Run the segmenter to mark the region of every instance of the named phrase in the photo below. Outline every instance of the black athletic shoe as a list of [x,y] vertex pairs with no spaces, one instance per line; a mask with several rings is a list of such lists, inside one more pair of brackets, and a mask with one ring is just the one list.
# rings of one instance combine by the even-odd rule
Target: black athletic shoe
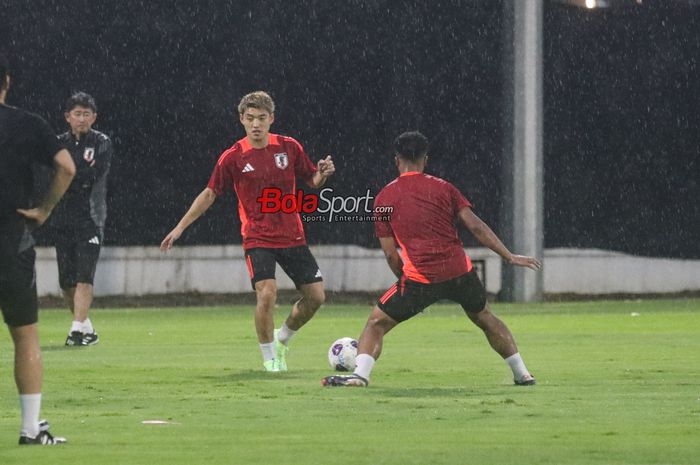
[[87,346],[95,345],[99,342],[99,338],[96,332],[92,332],[94,333],[83,333],[82,336],[82,345]]
[[321,382],[323,386],[330,386],[334,387],[339,386],[366,387],[368,386],[368,380],[356,374],[350,375],[334,375],[323,378]]
[[520,380],[514,380],[514,384],[518,386],[527,386],[536,385],[536,379],[531,375],[529,375]]
[[79,331],[72,331],[67,337],[65,344],[67,346],[80,346],[84,345],[83,342],[83,334]]
[[21,445],[58,445],[66,443],[68,441],[62,437],[54,437],[48,432],[49,424],[46,420],[42,420],[39,425],[40,431],[38,435],[33,438],[26,436],[20,436],[18,444]]

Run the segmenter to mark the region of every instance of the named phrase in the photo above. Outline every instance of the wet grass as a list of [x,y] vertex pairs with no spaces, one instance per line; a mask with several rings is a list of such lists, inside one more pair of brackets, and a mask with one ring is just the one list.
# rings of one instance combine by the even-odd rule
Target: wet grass
[[[43,415],[52,422],[54,433],[67,436],[71,444],[58,448],[17,448],[19,414],[12,376],[12,352],[8,333],[0,335],[0,465],[41,463],[64,464],[85,461],[102,464],[311,464],[343,460],[358,464],[697,464],[700,403],[700,300],[641,301],[556,303],[537,305],[494,305],[494,310],[512,328],[526,362],[540,383],[533,388],[514,387],[507,366],[488,347],[481,333],[453,306],[436,306],[387,335],[384,354],[377,364],[369,389],[322,389],[319,379],[329,373],[325,352],[332,341],[342,336],[357,336],[368,314],[369,306],[332,306],[324,309],[293,341],[289,361],[291,372],[274,375],[263,373],[249,307],[118,309],[96,310],[93,317],[103,342],[93,348],[68,350],[62,346],[69,319],[65,311],[42,311],[42,341],[46,371]],[[166,420],[166,425],[142,424],[147,420]],[[278,321],[288,309],[280,308]]]

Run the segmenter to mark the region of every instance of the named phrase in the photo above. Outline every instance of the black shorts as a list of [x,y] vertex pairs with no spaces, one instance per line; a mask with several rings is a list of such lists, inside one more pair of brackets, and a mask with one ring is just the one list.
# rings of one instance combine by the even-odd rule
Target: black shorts
[[38,312],[35,267],[35,250],[32,247],[18,254],[10,256],[0,255],[0,306],[5,323],[12,327],[18,327],[33,324],[38,321]]
[[322,276],[316,261],[306,245],[288,248],[253,248],[245,251],[245,258],[253,289],[256,282],[267,279],[275,279],[276,262],[282,269],[294,283],[297,289],[302,285],[323,281]]
[[77,229],[56,230],[56,252],[58,267],[60,288],[66,289],[75,287],[77,283],[93,284],[96,267],[101,249],[102,235],[101,230],[93,226]]
[[416,282],[403,277],[396,283],[382,296],[377,304],[382,311],[398,322],[405,321],[421,312],[430,305],[442,299],[451,300],[460,304],[466,313],[477,313],[484,309],[486,304],[486,292],[476,272],[473,268],[470,272],[444,282],[429,284]]

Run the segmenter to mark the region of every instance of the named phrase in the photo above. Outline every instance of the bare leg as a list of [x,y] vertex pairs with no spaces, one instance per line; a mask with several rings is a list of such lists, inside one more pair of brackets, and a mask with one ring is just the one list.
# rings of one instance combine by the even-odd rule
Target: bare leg
[[68,288],[62,289],[63,297],[66,304],[70,310],[73,315],[74,313],[74,304],[75,294],[76,288],[74,287],[70,287],[72,288]]
[[74,290],[74,303],[72,308],[74,316],[74,320],[82,322],[88,318],[89,310],[93,300],[93,285],[86,283],[77,283],[76,287]]
[[513,372],[515,384],[520,385],[532,385],[536,384],[534,377],[530,374],[525,365],[519,352],[511,332],[503,322],[490,312],[487,305],[482,311],[476,314],[468,314],[468,316],[484,333],[491,346],[505,361]]
[[358,355],[363,354],[370,355],[374,360],[378,359],[381,354],[383,343],[383,337],[399,323],[390,317],[375,305],[371,313],[360,337],[358,348]]
[[518,350],[512,334],[505,324],[491,312],[487,304],[481,312],[474,314],[467,314],[472,322],[483,331],[491,347],[504,359],[518,352]]
[[21,429],[21,436],[33,438],[39,434],[39,420],[41,404],[41,393],[43,372],[41,352],[38,335],[38,325],[35,323],[18,327],[9,327],[14,344],[15,352],[15,363],[14,370],[15,380],[19,395],[22,416]]
[[257,301],[256,305],[255,320],[256,330],[259,343],[263,344],[273,342],[274,323],[273,314],[277,296],[277,291],[276,280],[272,279],[267,279],[256,282],[255,286]]
[[370,315],[360,337],[358,345],[358,352],[356,358],[356,366],[352,375],[348,376],[330,376],[323,379],[321,383],[325,386],[346,386],[367,387],[374,364],[381,354],[383,345],[383,336],[396,326],[398,322],[386,314],[376,305]]
[[39,343],[38,326],[35,322],[35,324],[9,328],[15,347],[15,367],[14,371],[17,388],[20,394],[37,394],[41,393],[43,370],[41,352]]
[[286,321],[287,327],[293,331],[297,331],[312,318],[318,309],[325,301],[325,294],[324,287],[322,282],[317,282],[300,286],[300,291],[302,295],[301,299],[295,303]]

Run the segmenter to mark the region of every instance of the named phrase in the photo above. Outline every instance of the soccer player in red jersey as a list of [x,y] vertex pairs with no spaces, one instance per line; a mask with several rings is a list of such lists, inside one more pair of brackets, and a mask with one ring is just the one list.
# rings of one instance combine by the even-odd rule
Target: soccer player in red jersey
[[[241,122],[247,135],[220,156],[207,186],[198,196],[178,224],[161,242],[161,251],[170,249],[186,228],[204,213],[225,190],[233,189],[237,196],[246,263],[257,298],[255,324],[265,369],[269,371],[287,371],[286,356],[290,339],[310,319],[326,299],[320,270],[307,245],[299,212],[263,212],[263,203],[258,201],[265,191],[275,190],[282,197],[296,194],[296,178],[301,178],[309,187],[320,188],[335,171],[330,155],[314,165],[300,144],[293,138],[270,133],[270,127],[274,120],[274,102],[266,92],[258,91],[244,96],[238,107]],[[273,311],[277,296],[275,273],[276,262],[292,280],[301,294],[301,298],[294,304],[291,312],[279,330],[274,330]]]
[[370,315],[359,341],[356,369],[352,375],[326,377],[322,381],[323,386],[367,386],[374,363],[381,353],[384,335],[401,322],[413,317],[438,300],[449,299],[460,304],[471,321],[482,330],[491,346],[507,363],[512,371],[516,385],[535,385],[535,378],[527,371],[511,333],[504,323],[489,310],[485,290],[463,248],[455,223],[461,223],[475,236],[480,243],[494,251],[510,264],[538,270],[542,264],[536,258],[512,254],[490,228],[473,213],[471,203],[449,182],[423,173],[427,162],[428,140],[419,131],[402,133],[395,141],[396,162],[400,175],[380,192],[375,201],[375,207],[393,207],[389,221],[375,221],[375,230],[388,263],[398,280],[379,300]]

